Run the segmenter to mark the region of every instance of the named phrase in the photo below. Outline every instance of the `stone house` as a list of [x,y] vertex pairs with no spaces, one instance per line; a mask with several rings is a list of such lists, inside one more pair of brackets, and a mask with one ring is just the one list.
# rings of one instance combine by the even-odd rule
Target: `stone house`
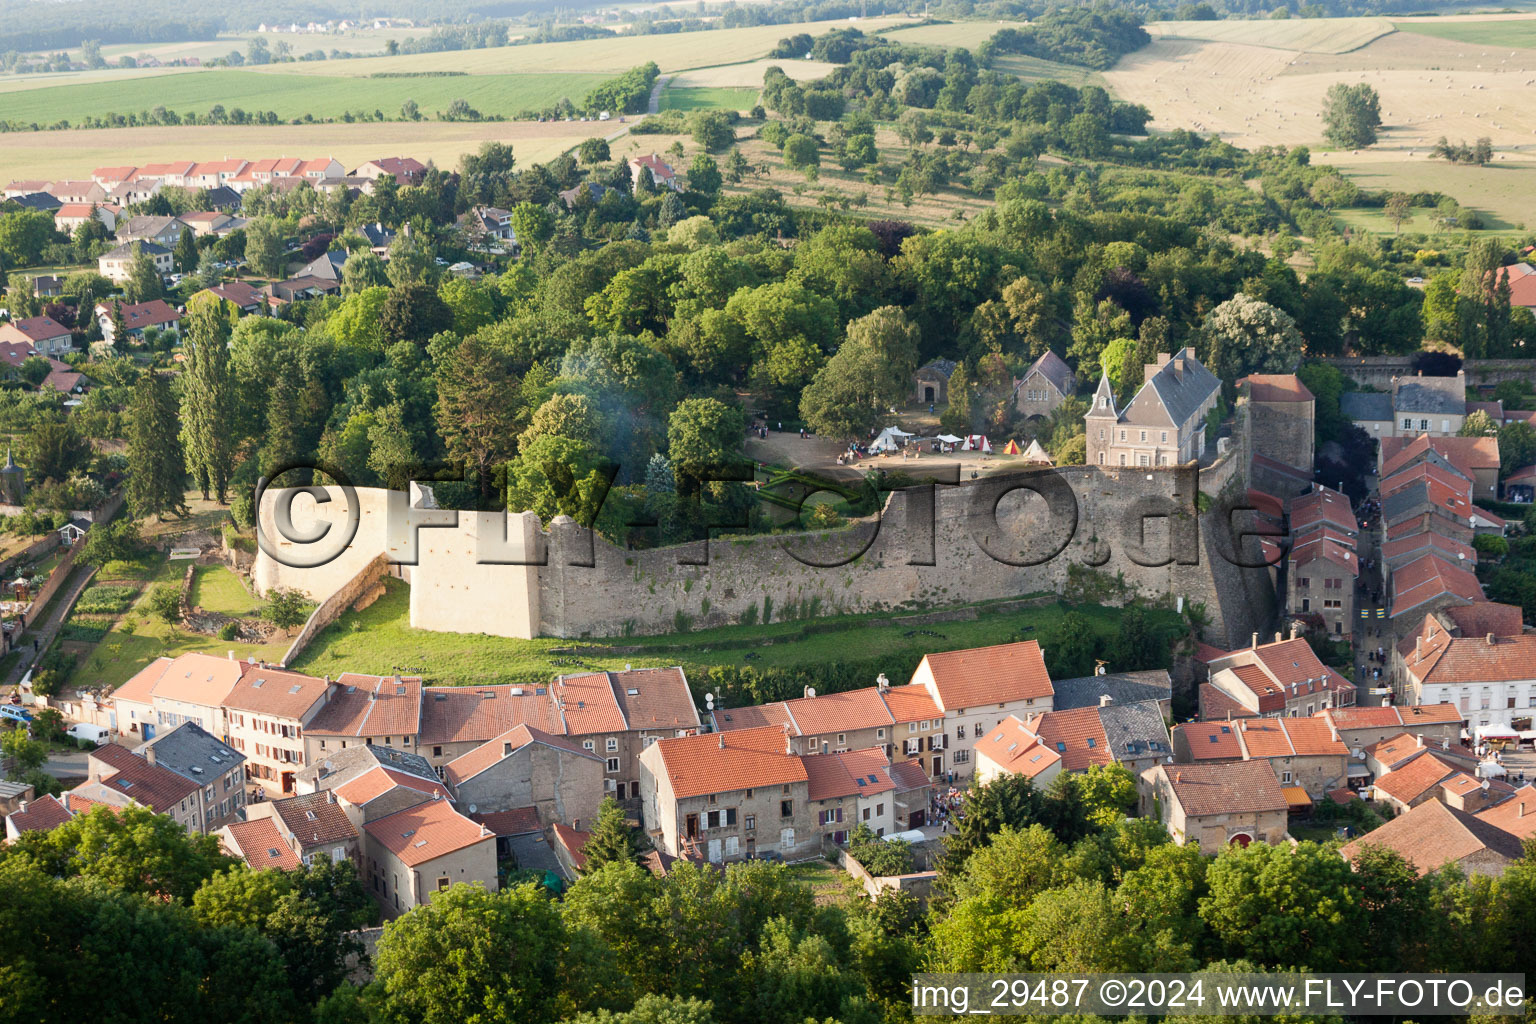
[[579,829],[582,823],[594,824],[604,792],[604,759],[569,740],[521,725],[448,763],[443,774],[457,804],[471,814],[497,813],[527,807],[534,807],[542,824],[564,823]]
[[1432,801],[1414,808],[1340,848],[1340,855],[1352,862],[1366,847],[1374,846],[1396,851],[1423,876],[1449,863],[1457,865],[1468,875],[1500,876],[1508,865],[1524,856],[1521,839],[1500,828],[1486,817],[1478,816]]
[[280,669],[257,662],[245,662],[240,677],[224,700],[230,743],[247,757],[247,776],[266,790],[269,795],[293,793],[296,773],[306,764],[304,730],[325,704],[330,685],[329,680]]
[[1501,459],[1496,437],[1446,437],[1421,434],[1385,438],[1380,443],[1378,477],[1384,481],[1403,469],[1425,461],[1447,465],[1473,484],[1473,498],[1497,499]]
[[423,687],[418,751],[441,776],[448,763],[522,723],[553,735],[562,735],[561,720],[547,686],[517,686],[502,685],[471,687]]
[[1458,370],[1456,377],[1426,377],[1422,374],[1394,379],[1392,390],[1392,400],[1396,435],[1428,434],[1440,437],[1455,437],[1458,433],[1466,417],[1466,379],[1464,370]]
[[640,756],[644,821],[655,846],[668,856],[683,857],[700,854],[712,864],[774,854],[790,861],[820,857],[823,828],[811,804],[805,759],[793,752],[792,743],[782,728],[766,727],[664,739],[645,747]]
[[1021,720],[1012,715],[975,745],[980,773],[982,756],[986,757],[986,781],[1001,774],[1027,774],[1041,786],[1063,770],[1075,773],[1085,772],[1093,765],[1123,764],[1134,776],[1169,757],[1173,750],[1160,703],[1154,700],[1118,705],[1106,694],[1097,706],[1047,712]]
[[427,903],[434,893],[445,890],[455,883],[481,883],[489,893],[499,891],[495,833],[456,811],[448,799],[434,798],[369,822],[363,827],[364,880],[390,917]]
[[1177,465],[1197,460],[1205,454],[1205,417],[1218,403],[1222,384],[1196,357],[1193,348],[1185,348],[1175,355],[1159,354],[1157,363],[1144,366],[1145,381],[1130,402],[1118,409],[1108,377],[1102,376],[1086,418],[1087,464],[1108,467],[1138,466],[1147,467]]
[[[246,823],[269,820],[271,827],[286,849],[302,864],[309,865],[316,854],[324,854],[334,863],[349,859],[361,869],[363,863],[358,829],[349,818],[333,791],[320,792],[277,800],[255,802],[247,808]],[[258,860],[252,867],[259,867],[263,855],[269,852],[256,846],[252,850]],[[240,833],[228,831],[227,836],[239,842]],[[242,845],[241,856],[247,856]]]
[[142,741],[153,739],[158,732],[188,721],[194,722],[210,735],[228,736],[224,701],[239,679],[245,663],[201,653],[188,653],[177,657],[156,659],[114,691],[111,697],[107,725],[117,735]]
[[878,746],[890,754],[896,722],[883,697],[882,688],[877,686],[818,696],[813,688],[807,687],[803,698],[753,707],[714,710],[712,720],[718,731],[771,726],[786,728],[793,739],[795,751],[800,754],[829,754]]
[[[1053,709],[1053,688],[1037,641],[1023,642],[925,655],[912,675],[910,686],[923,687],[943,717],[934,721],[924,743],[922,722],[908,722],[905,734],[898,728],[896,737],[905,743],[903,756],[922,756],[932,778],[968,779],[973,769],[972,749],[977,741],[1011,714],[1027,718]],[[913,741],[927,750],[915,751]]]
[[1278,845],[1287,838],[1288,805],[1279,782],[1268,764],[1257,761],[1244,761],[1235,763],[1157,765],[1141,774],[1139,787],[1141,815],[1160,819],[1177,845],[1197,844],[1203,853],[1214,854],[1229,845],[1246,846],[1255,841]]
[[882,747],[872,747],[824,755],[806,756],[802,758],[807,775],[807,796],[822,836],[839,845],[846,845],[851,831],[858,823],[863,823],[879,836],[895,832],[895,783],[888,771],[890,763]]
[[209,830],[209,822],[202,810],[200,785],[119,745],[105,744],[87,754],[87,782],[71,791],[93,802],[120,807],[137,805],[170,817],[189,832],[197,833]]
[[1211,686],[1254,715],[1266,717],[1303,717],[1329,707],[1353,705],[1355,701],[1355,685],[1322,664],[1305,639],[1294,636],[1287,641],[1277,634],[1274,643],[1259,645],[1255,633],[1251,646],[1213,659],[1209,664]]
[[591,673],[558,677],[549,691],[559,713],[560,729],[550,731],[576,741],[582,749],[604,758],[604,788],[618,799],[640,799],[641,781],[638,759],[643,750],[657,741],[696,732],[703,726],[681,667]]
[[956,361],[942,358],[933,360],[921,367],[914,373],[915,399],[920,404],[939,405],[949,402],[949,382],[954,371],[958,365]]
[[1348,749],[1353,759],[1363,759],[1365,749],[1385,739],[1405,733],[1412,736],[1422,736],[1429,745],[1458,743],[1463,722],[1460,712],[1451,704],[1430,705],[1388,705],[1376,707],[1354,707],[1332,708],[1317,713],[1317,717],[1325,719]]
[[1076,394],[1076,377],[1070,367],[1053,351],[1047,350],[1026,371],[1014,387],[1013,397],[1016,410],[1022,416],[1028,419],[1048,417],[1065,399]]
[[422,683],[420,677],[378,676],[344,673],[327,685],[326,703],[312,718],[304,731],[304,761],[308,764],[350,747],[375,745],[411,752],[416,751],[422,716]]

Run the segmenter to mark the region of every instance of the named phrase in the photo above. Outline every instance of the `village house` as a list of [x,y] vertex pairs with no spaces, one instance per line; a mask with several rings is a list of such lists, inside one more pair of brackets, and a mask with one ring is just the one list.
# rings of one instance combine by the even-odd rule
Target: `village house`
[[661,738],[676,737],[697,731],[703,726],[681,667],[560,675],[549,689],[563,727],[550,732],[575,740],[582,749],[604,758],[605,788],[618,799],[639,799],[641,794],[640,752]]
[[375,744],[359,744],[312,759],[295,777],[295,793],[301,795],[339,787],[377,768],[386,768],[392,771],[415,776],[423,782],[441,788],[439,780],[431,765],[419,755]]
[[1399,687],[1408,703],[1454,704],[1476,736],[1479,730],[1491,727],[1514,731],[1529,730],[1536,715],[1536,635],[1522,633],[1501,636],[1491,631],[1481,636],[1453,636],[1435,616],[1426,616],[1410,647],[1401,654],[1402,676]]
[[1047,418],[1064,400],[1076,394],[1076,377],[1068,365],[1053,350],[1046,350],[1026,371],[1022,378],[1015,383],[1013,395],[1016,411],[1026,419]]
[[1426,433],[1385,438],[1380,441],[1378,477],[1384,482],[1400,471],[1425,461],[1448,465],[1464,478],[1473,482],[1473,497],[1491,499],[1497,498],[1501,461],[1496,437],[1431,436]]
[[908,829],[914,811],[925,814],[931,794],[931,784],[916,762],[904,762],[900,765],[891,764],[883,747],[872,747],[826,755],[804,756],[802,760],[807,776],[807,797],[823,838],[839,845],[847,845],[851,830],[862,823],[879,837]]
[[239,679],[243,664],[234,660],[200,653],[187,653],[174,658],[157,658],[112,693],[107,725],[117,735],[142,741],[153,739],[158,733],[187,721],[195,722],[207,733],[220,737],[228,736],[223,702]]
[[[1084,773],[1092,766],[1124,765],[1134,776],[1171,756],[1173,750],[1159,701],[1144,701],[1118,705],[1106,694],[1097,706],[1047,712],[1023,720],[1011,715],[975,745],[979,773],[983,754],[987,759],[987,779],[1014,772],[1015,766],[1041,785],[1060,771]],[[1055,763],[1049,757],[1037,757],[1028,750],[1032,745],[1057,756]]]
[[1359,527],[1348,497],[1336,490],[1315,484],[1309,493],[1290,499],[1289,519],[1292,542],[1287,573],[1287,606],[1291,615],[1322,624],[1333,636],[1344,637],[1351,635],[1355,612],[1354,592],[1360,568],[1356,549]]
[[148,241],[135,241],[122,244],[101,255],[98,260],[99,273],[115,284],[122,285],[130,279],[133,259],[141,251],[146,254],[162,277],[171,273],[173,269],[173,254],[171,250],[157,243]]
[[80,226],[95,221],[101,223],[109,233],[114,231],[122,208],[109,204],[64,204],[54,211],[55,230],[72,235]]
[[822,828],[810,805],[806,760],[792,752],[791,740],[780,727],[768,727],[663,739],[645,748],[640,757],[644,819],[655,847],[669,856],[686,858],[701,852],[711,864],[774,853],[789,861],[820,857]]
[[107,191],[95,181],[57,181],[37,190],[46,192],[54,197],[62,204],[97,204],[108,200]]
[[496,837],[488,829],[456,811],[446,798],[424,800],[411,807],[366,823],[364,839],[364,878],[387,913],[392,916],[429,902],[433,894],[459,883],[481,883],[489,893],[499,889],[496,855]]
[[38,275],[32,278],[32,283],[34,294],[41,298],[56,298],[62,296],[64,277],[57,275]]
[[222,849],[229,855],[241,858],[253,870],[257,871],[269,868],[279,870],[298,870],[303,866],[297,854],[291,849],[273,817],[257,817],[250,820],[231,822],[218,829],[216,833]]
[[1267,717],[1294,717],[1309,716],[1324,708],[1353,705],[1355,701],[1355,685],[1322,664],[1305,639],[1295,636],[1287,641],[1277,634],[1273,643],[1260,645],[1255,633],[1250,648],[1229,652],[1209,662],[1210,686],[1253,715]]
[[522,723],[553,735],[562,735],[560,716],[546,686],[520,686],[500,685],[471,687],[425,687],[422,694],[421,723],[417,750],[441,777],[448,763]]
[[511,211],[489,206],[475,206],[459,217],[458,223],[461,230],[470,238],[474,240],[495,239],[500,240],[515,240]]
[[69,820],[74,816],[60,799],[52,795],[46,795],[42,798],[22,800],[16,809],[5,815],[4,839],[8,842],[13,842],[28,832],[37,831],[48,832]]
[[1340,848],[1340,855],[1352,863],[1368,846],[1395,851],[1413,867],[1421,877],[1448,864],[1454,864],[1468,875],[1500,876],[1509,865],[1523,856],[1522,841],[1484,818],[1433,801],[1416,807]]
[[1254,717],[1225,722],[1194,722],[1175,726],[1172,739],[1175,763],[1211,764],[1238,761],[1268,761],[1284,792],[1293,787],[1300,788],[1308,799],[1321,800],[1328,792],[1347,785],[1349,749],[1334,731],[1329,720],[1318,717],[1300,718],[1266,718]]
[[198,787],[193,807],[208,831],[232,816],[237,816],[245,805],[244,756],[193,721],[186,721],[141,744],[135,752],[153,765],[172,771]]
[[576,828],[594,823],[605,791],[604,759],[565,738],[520,725],[448,763],[443,774],[457,804],[471,814],[502,812],[531,806],[542,824],[564,823]]
[[[375,180],[387,176],[393,177],[397,183],[403,186],[420,184],[428,169],[426,165],[411,157],[386,157],[364,162],[348,174],[353,177]],[[333,176],[340,176],[343,172],[339,167]]]
[[252,315],[260,311],[264,296],[262,292],[247,282],[239,281],[229,281],[209,288],[197,294],[211,294],[220,300],[229,302],[235,305],[241,315]]
[[270,795],[293,793],[295,775],[304,764],[304,729],[325,704],[330,681],[250,661],[241,664],[242,673],[223,701],[227,714],[228,732],[232,746],[247,756],[247,777],[262,786]]
[[422,686],[420,677],[378,676],[344,673],[329,684],[325,705],[311,719],[304,731],[304,761],[310,765],[348,747],[376,745],[414,752],[420,731],[422,712]]
[[1524,841],[1536,834],[1536,785],[1527,784],[1495,804],[1479,812],[1477,818],[1511,834]]
[[71,332],[50,317],[45,315],[0,322],[0,343],[24,344],[41,356],[57,356],[70,351],[74,343]]
[[1174,355],[1159,353],[1157,363],[1144,366],[1145,382],[1123,409],[1118,409],[1108,377],[1102,376],[1086,418],[1087,464],[1105,467],[1148,467],[1177,465],[1197,460],[1205,454],[1205,417],[1220,398],[1220,382],[1196,357],[1193,348],[1186,348]]
[[121,242],[153,242],[166,247],[174,247],[178,242],[182,233],[188,226],[174,216],[133,216],[119,223],[116,233],[117,239]]
[[1228,845],[1246,846],[1255,841],[1278,845],[1287,839],[1288,804],[1271,766],[1261,761],[1246,761],[1228,764],[1182,764],[1153,766],[1142,774],[1140,788],[1140,815],[1162,821],[1177,845],[1197,844],[1203,853],[1215,854]]
[[138,172],[138,167],[131,165],[96,168],[92,173],[92,180],[103,188],[110,189],[134,179]]
[[828,754],[878,746],[889,754],[896,722],[885,702],[878,686],[818,696],[813,688],[807,687],[803,698],[760,706],[735,709],[718,709],[712,713],[714,728],[719,731],[761,727],[769,725],[784,728],[792,739],[795,752],[802,754]]
[[656,189],[669,189],[675,192],[683,191],[682,184],[676,172],[654,152],[645,156],[630,158],[628,163],[632,176],[632,183],[638,185],[643,171],[649,171]]
[[1460,712],[1451,704],[1417,705],[1388,705],[1373,707],[1358,706],[1326,709],[1315,714],[1329,722],[1333,730],[1349,750],[1352,759],[1363,759],[1365,749],[1387,738],[1405,733],[1424,737],[1427,742],[1437,745],[1458,742],[1463,722]]
[[218,210],[190,212],[180,216],[179,220],[199,237],[223,237],[233,231],[244,227],[247,221]]
[[146,329],[153,328],[160,331],[179,334],[181,313],[163,300],[157,299],[145,303],[127,304],[114,298],[97,304],[94,310],[104,340],[111,343],[116,341],[114,318],[114,309],[120,312],[128,338],[132,342],[142,342]]
[[122,807],[137,805],[170,817],[189,832],[198,833],[209,830],[210,822],[202,811],[201,786],[171,770],[154,764],[144,757],[120,745],[104,744],[87,754],[87,780],[74,791],[93,802]]
[[[322,791],[316,793],[255,802],[247,808],[246,819],[248,823],[268,819],[287,850],[302,864],[311,865],[316,854],[323,854],[336,864],[348,859],[362,868],[361,845],[357,830],[332,791]],[[259,856],[267,851],[258,848],[255,852]]]

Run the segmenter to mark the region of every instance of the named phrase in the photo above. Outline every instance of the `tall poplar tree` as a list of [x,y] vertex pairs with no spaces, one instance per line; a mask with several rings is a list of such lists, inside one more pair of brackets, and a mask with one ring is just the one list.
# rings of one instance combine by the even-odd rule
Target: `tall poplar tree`
[[236,396],[230,366],[229,339],[237,312],[232,304],[208,294],[197,296],[190,302],[185,319],[188,354],[182,379],[181,416],[187,467],[205,500],[214,495],[224,504],[235,455]]
[[179,513],[185,512],[184,495],[186,461],[179,430],[177,403],[168,381],[158,373],[150,372],[143,375],[135,385],[129,411],[127,456],[130,474],[127,487],[130,508],[135,518],[153,514],[159,517],[169,510]]

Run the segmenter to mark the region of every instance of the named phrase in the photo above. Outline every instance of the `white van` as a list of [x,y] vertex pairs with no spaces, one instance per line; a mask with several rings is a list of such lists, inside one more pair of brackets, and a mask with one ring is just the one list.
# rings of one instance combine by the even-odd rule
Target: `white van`
[[99,744],[106,742],[109,735],[109,729],[98,725],[79,723],[70,727],[67,731],[67,735],[78,740],[87,740]]

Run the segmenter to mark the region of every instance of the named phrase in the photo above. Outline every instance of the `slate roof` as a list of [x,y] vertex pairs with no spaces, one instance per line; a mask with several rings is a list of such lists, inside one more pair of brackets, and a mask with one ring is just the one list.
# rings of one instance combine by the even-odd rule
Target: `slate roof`
[[186,721],[172,729],[140,745],[135,752],[147,758],[146,751],[152,751],[156,765],[170,770],[196,784],[202,784],[220,776],[246,760],[244,755],[204,730],[196,722]]
[[1054,710],[1068,710],[1080,707],[1098,706],[1100,696],[1109,695],[1115,705],[1144,701],[1170,700],[1172,692],[1171,678],[1167,670],[1158,669],[1105,674],[1052,681],[1054,696],[1052,705]]
[[1031,374],[1038,372],[1044,377],[1062,394],[1066,396],[1072,395],[1075,389],[1075,376],[1068,364],[1052,350],[1047,349],[1026,371],[1021,380],[1027,380]]
[[1348,391],[1341,394],[1339,398],[1340,410],[1343,416],[1355,422],[1368,421],[1393,421],[1394,417],[1391,395],[1387,393]]
[[1406,413],[1430,415],[1463,415],[1465,411],[1465,384],[1456,377],[1413,377],[1400,379],[1397,383],[1393,397],[1393,409],[1398,414]]
[[326,784],[327,788],[335,788],[378,767],[386,767],[398,772],[416,776],[420,779],[435,784],[438,779],[429,762],[420,755],[374,744],[360,744],[326,754],[307,765],[296,774],[299,780]]
[[[1220,386],[1220,381],[1195,357],[1193,349],[1186,348],[1167,363],[1160,367],[1150,380],[1146,382],[1127,408],[1127,413],[1141,402],[1149,388],[1167,411],[1175,427],[1189,420]],[[1181,373],[1176,367],[1179,358],[1183,360],[1184,369]],[[1140,422],[1131,416],[1126,416],[1130,421]]]
[[1366,846],[1381,846],[1395,851],[1416,868],[1421,877],[1449,862],[1458,862],[1472,855],[1486,850],[1509,860],[1519,859],[1523,854],[1520,840],[1488,820],[1450,807],[1437,800],[1431,800],[1417,806],[1339,849],[1342,856],[1351,860],[1360,854]]
[[940,358],[932,360],[918,369],[917,373],[922,374],[926,371],[930,371],[948,380],[959,363],[953,360]]
[[1115,759],[1122,762],[1156,756],[1165,757],[1172,753],[1171,741],[1160,705],[1155,699],[1125,703],[1115,702],[1097,709],[1102,729]]

